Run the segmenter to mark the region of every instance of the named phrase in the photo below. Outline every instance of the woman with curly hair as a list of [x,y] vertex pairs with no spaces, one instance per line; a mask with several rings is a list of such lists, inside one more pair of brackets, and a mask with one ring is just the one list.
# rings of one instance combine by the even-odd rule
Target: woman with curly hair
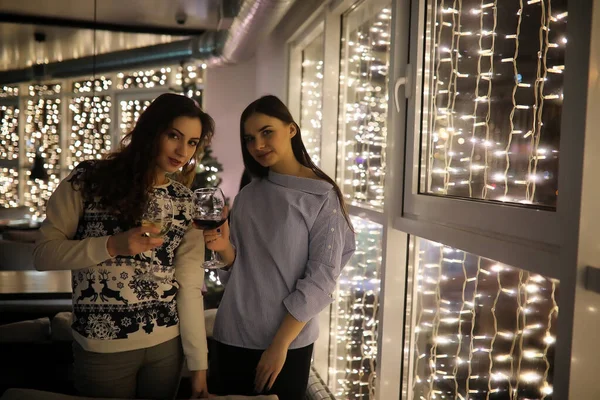
[[[123,140],[121,150],[102,160],[81,162],[56,189],[47,204],[47,216],[34,252],[37,270],[71,270],[73,287],[73,318],[72,322],[75,388],[84,396],[159,399],[173,398],[177,391],[184,354],[192,377],[193,397],[207,397],[207,348],[202,299],[203,269],[199,266],[204,257],[202,232],[192,228],[192,193],[188,187],[194,178],[196,161],[214,134],[214,120],[202,111],[194,100],[175,94],[163,94],[154,100],[141,115],[134,128]],[[168,232],[163,237],[156,237],[160,230],[150,226],[141,226],[141,219],[150,202],[158,196],[169,198],[175,214]]]

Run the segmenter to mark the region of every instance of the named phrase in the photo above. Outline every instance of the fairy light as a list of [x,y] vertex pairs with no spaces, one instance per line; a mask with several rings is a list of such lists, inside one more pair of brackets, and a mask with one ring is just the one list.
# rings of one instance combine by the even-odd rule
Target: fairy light
[[15,207],[19,205],[18,190],[18,181],[19,175],[17,170],[13,168],[0,168],[0,207]]
[[93,80],[84,80],[73,83],[73,92],[81,94],[86,93],[96,93],[100,92],[107,91],[111,88],[112,84],[112,80],[103,76]]
[[[416,324],[412,333],[413,393],[415,399],[461,399],[530,398],[551,399],[553,378],[550,374],[553,359],[558,313],[557,299],[558,281],[509,266],[428,240],[417,238],[414,247],[419,249],[416,255],[416,291],[413,295],[416,303]],[[528,301],[531,296],[539,298],[534,302]]]
[[48,83],[49,84],[35,84],[29,85],[28,90],[29,96],[33,97],[42,96],[53,96],[61,93],[61,85],[57,83],[52,84]]
[[166,85],[168,81],[168,77],[171,72],[171,67],[154,70],[143,70],[126,73],[117,73],[117,89],[124,90],[133,88],[146,89],[154,88]]
[[[426,147],[426,181],[422,183],[421,190],[433,194],[555,207],[557,196],[558,139],[563,97],[562,93],[564,68],[557,60],[563,60],[567,43],[566,32],[567,13],[552,8],[552,0],[541,0],[508,3],[497,0],[473,0],[454,3],[450,8],[446,0],[437,0],[439,12],[435,14],[435,29],[427,51],[432,57],[427,69],[431,76],[429,88],[425,91],[432,94],[423,136]],[[499,18],[498,15],[513,15],[514,19]]]
[[9,86],[3,85],[0,89],[0,98],[13,97],[15,97],[19,95],[19,91],[18,86]]
[[202,106],[202,99],[203,91],[201,88],[204,82],[204,72],[205,66],[203,69],[202,65],[192,64],[179,66],[178,71],[175,75],[175,82],[177,86],[182,88],[181,94],[182,94],[188,97],[195,98]]
[[133,129],[135,123],[145,108],[151,104],[151,100],[122,100],[120,104],[121,124],[120,122],[121,138]]
[[[16,105],[2,105],[0,108],[0,157],[4,160],[18,160],[19,150],[18,121],[19,109]],[[0,168],[0,207],[17,207],[19,202],[18,189],[19,182],[18,175],[18,170],[13,168]],[[0,96],[1,97],[9,97],[7,96]]]
[[[36,84],[29,86],[29,93],[32,97],[26,101],[26,125],[24,130],[25,156],[25,170],[20,170],[24,175],[26,187],[24,193],[23,204],[28,207],[34,217],[43,217],[45,213],[45,205],[50,196],[58,185],[60,180],[60,155],[62,151],[59,139],[61,119],[60,112],[61,98],[42,96],[54,96],[61,93],[61,84]],[[37,179],[30,180],[30,170],[37,152],[44,158],[44,165],[49,177],[48,182]]]
[[336,309],[336,317],[332,322],[331,330],[333,351],[336,355],[336,362],[330,370],[330,388],[338,399],[375,399],[375,391],[378,319],[377,312],[379,304],[383,227],[379,224],[357,217],[351,217],[355,229],[357,250],[340,276],[335,305]]
[[343,19],[342,60],[340,79],[340,127],[338,147],[338,182],[342,188],[346,201],[355,205],[364,205],[380,210],[383,206],[384,192],[383,187],[386,167],[385,150],[387,131],[387,108],[388,98],[387,94],[391,25],[391,7],[385,8],[361,25],[355,26],[349,22],[356,14],[363,15],[366,5],[360,5]]
[[308,153],[315,164],[320,165],[321,151],[322,107],[323,86],[324,46],[324,35],[320,33],[302,52],[302,70],[301,93],[301,109],[300,126],[302,133],[302,138]]
[[0,157],[5,160],[14,160],[18,159],[19,149],[18,124],[19,108],[16,106],[0,106]]
[[108,95],[96,95],[111,89],[112,80],[102,77],[97,79],[73,82],[73,93],[92,93],[88,95],[84,95],[72,98],[69,105],[71,131],[68,139],[69,149],[66,159],[67,167],[72,170],[79,162],[89,159],[99,159],[110,152],[112,147],[110,128],[111,119],[110,115],[112,108],[112,98]]

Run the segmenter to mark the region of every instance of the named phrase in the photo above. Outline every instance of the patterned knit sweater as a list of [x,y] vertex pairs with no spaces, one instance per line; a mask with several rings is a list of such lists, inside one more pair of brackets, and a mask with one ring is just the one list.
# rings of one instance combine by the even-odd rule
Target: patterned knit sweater
[[[38,270],[72,269],[73,305],[72,329],[75,340],[85,349],[92,352],[111,353],[151,347],[181,335],[189,370],[207,369],[207,349],[202,296],[204,247],[201,231],[191,228],[191,191],[179,182],[171,181],[164,185],[154,187],[155,191],[168,195],[173,203],[174,215],[173,221],[161,247],[155,249],[154,264],[151,251],[133,256],[119,256],[112,258],[107,251],[108,236],[127,230],[115,216],[104,209],[99,201],[84,201],[80,192],[73,189],[70,181],[86,170],[90,164],[84,161],[58,187],[47,204],[47,216],[40,230],[41,236],[34,251],[35,265]],[[161,279],[147,279],[150,270]]]

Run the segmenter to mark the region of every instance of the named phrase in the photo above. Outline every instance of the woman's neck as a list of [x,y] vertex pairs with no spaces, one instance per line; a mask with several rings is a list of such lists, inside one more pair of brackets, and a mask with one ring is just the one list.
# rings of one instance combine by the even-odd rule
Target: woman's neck
[[315,179],[319,179],[312,169],[301,164],[296,160],[294,159],[295,163],[290,163],[284,166],[278,165],[270,167],[270,170],[276,173],[284,175],[289,175],[297,177]]
[[270,167],[270,170],[276,173],[284,175],[290,175],[299,177],[305,175],[304,171],[305,167],[296,160],[294,159],[293,161],[283,162],[277,164]]
[[160,172],[155,175],[153,186],[160,186],[165,184],[168,182],[168,178],[167,178],[165,173],[164,172]]

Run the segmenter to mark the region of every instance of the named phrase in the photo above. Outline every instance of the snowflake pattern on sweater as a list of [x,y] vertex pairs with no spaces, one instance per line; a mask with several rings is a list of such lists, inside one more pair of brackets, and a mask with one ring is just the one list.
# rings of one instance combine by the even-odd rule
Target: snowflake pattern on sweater
[[[177,325],[179,321],[177,313],[176,296],[179,285],[174,276],[175,253],[191,223],[191,207],[192,192],[185,186],[172,180],[168,185],[154,188],[155,192],[168,195],[171,199],[174,209],[174,216],[171,227],[165,236],[163,245],[155,250],[153,266],[151,252],[129,256],[117,256],[93,267],[72,272],[73,301],[74,307],[72,328],[87,339],[106,340],[129,339],[131,335],[143,333],[149,335],[160,329]],[[115,216],[104,209],[99,198],[92,201],[84,201],[84,213],[80,218],[74,239],[78,240],[115,234],[129,229]],[[73,178],[86,171],[90,164],[83,162],[76,168]],[[160,280],[148,279],[150,269]]]

